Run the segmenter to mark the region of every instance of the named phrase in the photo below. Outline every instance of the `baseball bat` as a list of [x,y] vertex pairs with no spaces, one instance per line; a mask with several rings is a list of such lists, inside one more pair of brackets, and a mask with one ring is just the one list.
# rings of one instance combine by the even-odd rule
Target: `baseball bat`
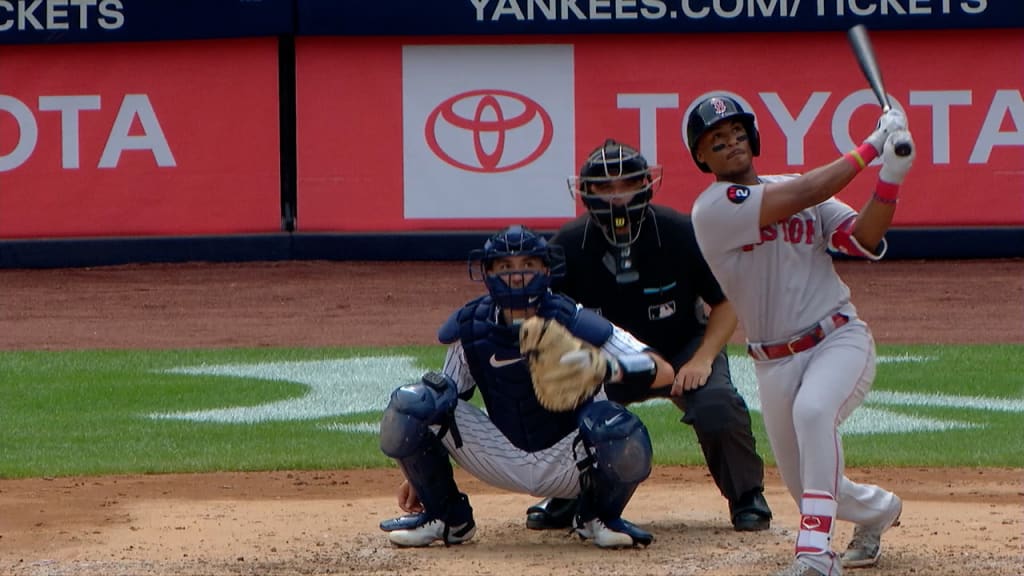
[[[848,30],[848,37],[852,50],[861,70],[884,112],[888,111],[891,107],[882,77],[881,71],[876,58],[866,27],[859,23]],[[896,143],[895,151],[898,156],[908,156],[911,152],[911,144],[908,142]]]

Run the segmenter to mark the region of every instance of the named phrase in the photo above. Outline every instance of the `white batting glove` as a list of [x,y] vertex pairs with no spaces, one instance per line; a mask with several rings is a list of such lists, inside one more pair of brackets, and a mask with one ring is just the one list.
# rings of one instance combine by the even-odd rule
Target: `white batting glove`
[[[912,166],[916,153],[916,147],[913,142],[910,132],[904,129],[892,132],[886,140],[882,154],[883,165],[879,173],[879,180],[893,184],[901,184]],[[905,144],[910,146],[910,153],[904,157],[896,154],[896,147]]]
[[907,118],[904,113],[896,109],[891,109],[882,114],[877,123],[875,131],[865,139],[865,142],[870,143],[881,156],[886,140],[891,133],[898,130],[908,130]]

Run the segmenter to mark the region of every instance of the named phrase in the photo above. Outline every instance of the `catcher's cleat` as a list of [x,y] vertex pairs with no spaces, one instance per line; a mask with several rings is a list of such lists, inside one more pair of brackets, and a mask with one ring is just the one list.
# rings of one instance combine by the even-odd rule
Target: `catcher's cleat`
[[537,530],[564,529],[572,527],[577,507],[577,499],[555,498],[547,498],[528,508],[527,513],[526,525],[528,529]]
[[900,525],[900,516],[902,512],[902,502],[900,498],[894,495],[892,505],[888,513],[879,524],[873,526],[857,525],[854,530],[853,538],[841,558],[843,568],[853,568],[870,567],[877,563],[881,555],[881,535],[891,527]]
[[760,531],[769,530],[771,523],[772,513],[762,493],[762,489],[758,488],[747,492],[736,502],[730,504],[731,521],[736,531]]
[[391,543],[400,547],[424,547],[441,540],[446,546],[460,544],[469,540],[475,535],[476,527],[468,498],[460,493],[458,499],[448,505],[447,512],[440,517],[423,512],[416,514],[409,514],[380,522],[380,528],[387,532]]
[[[422,515],[424,521],[415,527],[397,529],[388,532],[389,541],[396,546],[403,547],[425,547],[436,541],[441,541],[448,545],[456,545],[470,540],[475,534],[476,528],[474,520],[470,517],[467,521],[458,525],[451,525],[440,519],[426,521],[426,515]],[[401,517],[406,523],[414,521],[412,516]]]
[[606,522],[604,522],[597,518],[587,521],[582,521],[578,516],[575,521],[575,529],[580,538],[584,540],[591,540],[600,548],[625,548],[637,545],[648,546],[653,542],[654,538],[652,534],[641,529],[626,520],[620,518]]

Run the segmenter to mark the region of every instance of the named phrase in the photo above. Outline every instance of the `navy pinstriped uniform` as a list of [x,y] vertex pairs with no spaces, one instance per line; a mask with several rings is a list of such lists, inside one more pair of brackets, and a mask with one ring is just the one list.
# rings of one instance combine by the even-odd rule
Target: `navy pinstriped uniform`
[[[453,434],[447,434],[441,439],[449,453],[468,472],[492,485],[513,491],[548,496],[571,497],[579,492],[579,473],[575,463],[585,457],[572,447],[579,428],[575,412],[551,412],[542,407],[535,396],[527,363],[519,354],[519,326],[507,326],[499,321],[499,310],[490,296],[486,295],[471,301],[452,315],[439,331],[439,340],[449,346],[442,371],[457,383],[460,398],[455,411],[455,426],[461,439],[461,446],[457,446]],[[570,299],[562,295],[548,294],[543,297],[537,312],[539,316],[556,319],[583,340],[602,348],[613,357],[645,351],[648,347],[595,313],[580,308]],[[477,389],[480,393],[486,412],[468,401]],[[591,401],[602,401],[607,398],[602,390]]]

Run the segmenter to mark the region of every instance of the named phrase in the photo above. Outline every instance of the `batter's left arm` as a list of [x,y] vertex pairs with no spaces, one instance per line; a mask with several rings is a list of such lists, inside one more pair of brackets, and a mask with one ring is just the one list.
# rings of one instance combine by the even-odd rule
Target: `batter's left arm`
[[[858,216],[853,229],[853,235],[860,245],[876,254],[877,249],[893,219],[898,199],[901,184],[911,167],[915,156],[911,134],[906,130],[898,130],[889,135],[884,145],[881,157],[883,161],[874,193]],[[898,155],[895,150],[897,143],[911,143],[911,154],[904,156]]]
[[681,367],[675,376],[671,394],[676,397],[684,392],[698,388],[704,385],[710,376],[712,369],[713,361],[726,345],[734,332],[737,325],[737,318],[730,300],[724,299],[717,304],[711,306],[705,333],[700,345],[689,361]]
[[867,201],[854,222],[853,234],[860,246],[876,254],[879,246],[890,226],[895,213],[896,204],[885,204],[873,198]]

